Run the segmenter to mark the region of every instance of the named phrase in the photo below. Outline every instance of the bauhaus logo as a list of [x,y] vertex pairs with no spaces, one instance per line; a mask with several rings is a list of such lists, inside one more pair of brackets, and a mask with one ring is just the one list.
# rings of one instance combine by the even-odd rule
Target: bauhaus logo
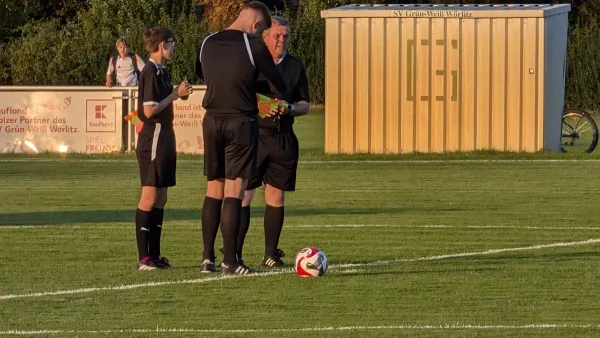
[[116,106],[113,100],[108,99],[104,100],[100,99],[94,100],[89,98],[86,102],[86,132],[115,132],[117,119]]

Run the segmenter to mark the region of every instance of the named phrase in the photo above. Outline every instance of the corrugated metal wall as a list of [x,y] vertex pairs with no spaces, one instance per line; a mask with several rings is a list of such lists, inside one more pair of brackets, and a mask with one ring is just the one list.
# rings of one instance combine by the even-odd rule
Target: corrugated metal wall
[[[549,33],[546,28],[552,18],[567,18],[567,13],[545,18],[483,18],[467,19],[457,18],[335,17],[326,19],[326,153],[391,153],[468,151],[478,149],[489,149],[519,151],[536,151],[544,148],[544,130],[554,126],[544,125],[544,105],[552,102],[544,99],[544,62],[551,62],[548,66],[563,69],[564,45],[546,49],[544,36],[566,36],[567,25],[561,21],[551,25],[554,32]],[[546,81],[545,85],[558,88],[545,92],[554,95],[564,94],[564,82],[554,77],[552,81]],[[555,58],[544,56],[548,51],[559,55]],[[553,110],[562,112],[562,105]],[[560,143],[560,124],[557,138]]]
[[565,91],[566,54],[568,17],[566,13],[547,17],[545,21],[545,36],[550,42],[545,44],[545,52],[544,86],[545,90],[540,99],[543,99],[545,110],[544,112],[545,116],[543,130],[544,130],[543,141],[545,148],[557,151],[561,149],[560,139],[551,137],[556,134],[562,134],[562,119]]

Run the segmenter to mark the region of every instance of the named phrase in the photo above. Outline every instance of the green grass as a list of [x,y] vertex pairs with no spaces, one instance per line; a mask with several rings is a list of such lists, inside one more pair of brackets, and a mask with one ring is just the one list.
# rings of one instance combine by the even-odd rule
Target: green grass
[[[246,278],[221,279],[219,274],[208,276],[198,273],[201,252],[200,211],[205,187],[201,157],[183,157],[178,165],[178,185],[170,191],[164,225],[163,251],[176,268],[170,271],[139,272],[134,269],[135,257],[134,212],[139,194],[137,166],[132,155],[111,156],[111,161],[92,160],[84,156],[48,159],[0,157],[0,272],[0,333],[15,330],[60,330],[55,336],[89,336],[92,330],[103,336],[154,336],[156,332],[135,333],[127,330],[188,329],[217,331],[166,333],[171,336],[331,337],[362,336],[597,336],[600,332],[598,243],[583,241],[600,238],[597,164],[569,154],[502,154],[486,153],[430,156],[420,155],[391,157],[405,162],[339,162],[319,153],[323,139],[308,140],[308,135],[321,136],[323,115],[316,113],[299,120],[296,125],[303,151],[303,160],[298,169],[298,191],[287,196],[286,224],[280,242],[288,263],[302,246],[318,246],[327,254],[332,268],[320,279],[302,279],[289,272]],[[249,265],[256,267],[262,256],[262,214],[264,203],[260,192],[252,207],[252,218],[244,258]],[[1,299],[5,296],[89,288],[108,288],[83,292]],[[328,331],[284,331],[319,327],[348,328]],[[476,160],[501,158],[522,159],[514,162],[493,162]],[[166,282],[160,285],[115,289],[120,286],[147,284],[153,282]],[[562,327],[524,328],[529,324],[556,324]],[[567,159],[559,162],[528,161],[524,159]],[[223,329],[258,330],[234,333]],[[474,159],[475,161],[444,161],[443,159]],[[443,161],[409,161],[411,159],[439,159]],[[493,249],[520,248],[511,252]],[[467,325],[489,325],[486,329]],[[426,261],[418,258],[440,256]]]
[[317,108],[310,111],[310,113],[304,116],[295,118],[294,128],[298,136],[301,140],[302,144],[301,150],[303,155],[310,154],[318,154],[323,153],[324,137],[325,133],[324,112],[324,108]]

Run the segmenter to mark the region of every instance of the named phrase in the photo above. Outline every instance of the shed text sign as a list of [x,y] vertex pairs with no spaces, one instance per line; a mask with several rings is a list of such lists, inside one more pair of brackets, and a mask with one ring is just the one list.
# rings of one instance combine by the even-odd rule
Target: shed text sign
[[469,11],[449,10],[407,10],[405,11],[399,10],[393,12],[393,17],[398,17],[435,18],[472,18],[474,13]]

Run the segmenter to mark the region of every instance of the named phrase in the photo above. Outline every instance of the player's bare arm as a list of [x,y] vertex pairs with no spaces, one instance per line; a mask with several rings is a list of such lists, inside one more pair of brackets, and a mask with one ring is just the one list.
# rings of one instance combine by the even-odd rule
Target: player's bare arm
[[161,112],[170,104],[174,101],[183,96],[188,95],[192,93],[192,85],[186,82],[182,82],[169,96],[164,99],[160,101],[158,105],[144,105],[144,115],[149,118],[153,117]]

